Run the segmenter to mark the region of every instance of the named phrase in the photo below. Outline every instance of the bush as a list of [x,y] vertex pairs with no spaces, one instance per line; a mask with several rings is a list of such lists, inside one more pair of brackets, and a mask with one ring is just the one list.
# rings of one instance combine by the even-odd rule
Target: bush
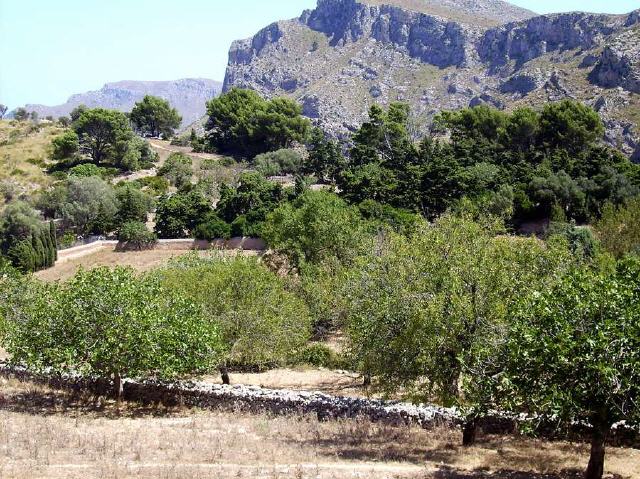
[[231,226],[214,214],[210,214],[206,219],[195,228],[194,233],[194,237],[199,240],[204,240],[211,241],[217,239],[229,239],[231,236]]
[[68,170],[68,175],[78,177],[90,177],[94,176],[103,178],[108,175],[106,175],[107,169],[96,165],[92,163],[88,163],[84,164],[81,164],[73,167]]
[[149,248],[158,241],[155,234],[149,230],[144,223],[137,221],[129,221],[122,225],[118,233],[118,240],[123,243],[125,243],[126,248],[131,248],[140,250],[142,249]]
[[254,159],[254,168],[265,177],[290,174],[297,174],[301,169],[303,161],[301,154],[297,151],[292,149],[282,149],[258,155]]
[[221,331],[225,347],[226,364],[245,367],[266,367],[286,364],[307,341],[310,333],[310,318],[304,302],[287,290],[285,280],[268,269],[255,258],[233,258],[215,257],[204,259],[194,255],[179,259],[159,273],[164,285],[181,296],[194,300],[203,306],[207,319]]
[[193,175],[192,164],[192,159],[186,155],[179,153],[172,153],[158,172],[158,175],[164,177],[173,185],[180,189],[184,186],[190,183]]
[[159,196],[165,194],[168,190],[170,185],[168,180],[166,178],[159,176],[155,176],[149,177],[142,178],[135,180],[135,183],[139,184],[142,188],[146,188],[152,196]]
[[305,364],[318,367],[322,367],[330,369],[334,369],[340,366],[341,362],[336,352],[324,344],[318,343],[314,343],[308,345],[296,354],[295,358],[296,364]]

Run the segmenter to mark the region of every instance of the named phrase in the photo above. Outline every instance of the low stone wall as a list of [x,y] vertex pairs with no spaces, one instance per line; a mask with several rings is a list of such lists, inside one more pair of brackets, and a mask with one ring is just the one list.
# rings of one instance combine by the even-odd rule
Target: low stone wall
[[[153,244],[147,249],[169,250],[184,251],[217,249],[251,251],[261,252],[267,249],[265,241],[259,238],[250,238],[236,237],[228,240],[220,239],[211,241],[188,239],[162,239]],[[95,241],[95,242],[58,251],[58,259],[56,265],[69,261],[93,254],[105,248],[111,248],[117,251],[128,251],[127,245],[117,241],[106,240]]]
[[[333,396],[317,392],[267,389],[256,386],[229,386],[191,381],[140,381],[125,379],[122,391],[126,400],[148,404],[182,405],[207,409],[225,410],[233,412],[267,413],[277,415],[316,415],[318,420],[353,419],[364,418],[372,421],[395,426],[415,425],[424,428],[443,427],[460,427],[463,421],[456,409],[429,405],[414,405],[398,401],[386,401],[361,398]],[[113,385],[109,381],[72,375],[50,375],[34,373],[25,368],[0,362],[0,376],[10,377],[46,385],[58,389],[76,391],[86,391],[101,395],[111,394]],[[533,422],[537,436],[549,439],[567,439],[585,442],[590,436],[590,427],[585,424],[576,424],[569,428],[559,429],[552,421],[539,418]],[[524,418],[495,413],[480,420],[479,427],[486,434],[516,434],[520,423],[525,422]],[[608,439],[610,445],[640,448],[640,433],[638,429],[619,424],[613,430]]]

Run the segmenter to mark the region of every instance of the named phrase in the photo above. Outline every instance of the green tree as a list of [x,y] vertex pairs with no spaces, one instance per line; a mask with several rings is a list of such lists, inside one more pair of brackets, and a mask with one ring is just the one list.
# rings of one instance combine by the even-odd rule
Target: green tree
[[596,223],[595,227],[596,233],[602,244],[605,249],[616,257],[620,258],[628,253],[640,254],[640,196],[629,200],[623,205],[616,207],[611,204],[607,204],[604,208],[601,219]]
[[264,367],[284,364],[309,339],[310,323],[308,311],[304,303],[286,288],[285,280],[269,270],[256,259],[239,257],[233,258],[214,257],[206,259],[190,256],[179,260],[159,272],[163,285],[183,297],[188,298],[202,305],[208,322],[220,332],[224,347],[225,358],[221,370],[224,382],[229,383],[227,366],[243,366]]
[[52,159],[57,160],[62,160],[74,157],[79,152],[79,139],[77,134],[73,131],[69,131],[56,138],[52,141],[53,149]]
[[122,224],[132,221],[146,223],[148,212],[152,211],[154,204],[153,198],[130,183],[116,189],[116,195],[118,202],[117,223]]
[[364,249],[368,236],[365,224],[357,208],[348,205],[335,194],[323,191],[307,191],[294,201],[285,203],[269,214],[262,228],[262,235],[271,248],[287,256],[294,267],[300,267],[307,263],[319,264],[325,262],[344,264],[350,263]]
[[156,243],[157,239],[156,235],[148,229],[144,222],[137,221],[128,221],[122,224],[118,232],[118,240],[123,243],[124,243],[126,248],[131,248],[141,250],[149,247]]
[[260,235],[260,229],[268,213],[274,210],[284,199],[284,193],[280,185],[266,180],[259,173],[245,173],[240,176],[238,184],[235,188],[222,184],[220,188],[220,199],[215,210],[221,218],[229,223],[235,224],[232,234],[242,236]]
[[29,117],[29,115],[26,109],[21,107],[15,110],[14,114],[14,118],[18,121],[23,122],[21,121],[26,121]]
[[105,162],[119,166],[129,147],[129,142],[133,139],[133,134],[127,118],[122,112],[100,108],[84,110],[73,124],[73,128],[80,140],[80,151],[89,156],[94,163],[98,164]]
[[228,92],[208,102],[207,107],[208,120],[206,125],[207,139],[210,149],[241,156],[253,157],[258,154],[289,147],[295,142],[304,142],[309,129],[309,121],[302,117],[302,107],[292,100],[284,98],[265,100],[255,91],[233,88]]
[[191,157],[181,153],[171,153],[167,160],[159,170],[158,175],[166,178],[173,185],[180,189],[190,184],[193,176],[192,160]]
[[26,289],[29,301],[5,316],[5,347],[15,361],[36,369],[49,368],[63,372],[74,372],[106,378],[113,378],[115,394],[119,399],[122,395],[122,379],[126,377],[151,377],[167,378],[204,372],[217,364],[221,347],[220,338],[215,324],[205,321],[198,305],[171,289],[163,287],[154,279],[137,276],[132,269],[118,268],[113,270],[98,268],[91,271],[79,271],[69,282],[50,285],[38,283]]
[[536,240],[495,235],[501,231],[500,222],[477,223],[465,217],[445,215],[431,225],[425,224],[410,238],[389,234],[379,240],[372,253],[364,258],[347,283],[345,294],[348,299],[348,326],[353,357],[364,373],[376,377],[380,388],[387,392],[404,391],[410,399],[460,406],[468,416],[463,438],[465,445],[474,441],[476,420],[493,404],[482,381],[501,365],[494,363],[492,354],[496,346],[503,343],[509,330],[509,308],[523,294],[541,283],[552,284],[570,261],[570,256],[562,245],[545,245]]
[[301,170],[303,159],[300,153],[293,149],[282,149],[275,151],[261,154],[256,156],[253,162],[255,169],[265,177],[290,174],[296,174]]
[[343,155],[339,144],[335,141],[328,139],[323,131],[318,128],[314,128],[311,133],[307,147],[309,152],[308,160],[303,164],[302,170],[304,173],[314,175],[320,183],[334,183],[339,173],[346,165],[346,161]]
[[97,177],[71,177],[68,181],[67,196],[61,207],[61,215],[67,228],[73,228],[78,234],[109,234],[115,227],[119,204],[114,188],[108,183]]
[[508,344],[509,366],[502,382],[509,386],[502,400],[512,409],[553,416],[554,423],[560,421],[569,426],[576,421],[586,421],[592,426],[591,455],[585,479],[601,479],[604,471],[606,437],[615,423],[625,421],[628,426],[640,425],[640,321],[640,262],[635,258],[618,263],[616,271],[599,271],[585,268],[576,270],[555,286],[534,291],[521,305],[515,317],[515,325]]
[[192,191],[162,196],[158,201],[156,213],[156,221],[155,231],[159,238],[183,238],[191,236],[195,227],[207,218],[212,211],[210,202],[197,189]]
[[130,119],[137,131],[144,135],[149,135],[153,137],[158,137],[161,135],[166,138],[172,137],[182,121],[181,117],[176,109],[171,107],[170,103],[164,99],[153,96],[147,95],[141,101],[136,103],[131,112]]

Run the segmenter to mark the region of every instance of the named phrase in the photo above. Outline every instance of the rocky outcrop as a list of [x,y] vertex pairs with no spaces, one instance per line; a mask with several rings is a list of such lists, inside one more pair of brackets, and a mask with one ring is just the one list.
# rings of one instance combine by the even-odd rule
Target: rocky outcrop
[[[492,0],[318,0],[317,8],[303,13],[299,18],[270,25],[251,39],[235,42],[231,48],[224,88],[238,87],[254,89],[266,96],[287,95],[300,101],[305,114],[335,136],[345,135],[363,121],[371,104],[406,100],[427,131],[431,117],[441,110],[484,104],[507,108],[572,98],[591,104],[602,96],[608,105],[600,111],[607,123],[630,121],[640,104],[639,62],[640,10],[626,16],[573,13],[537,16],[525,11],[507,12],[501,20],[499,11],[510,11],[504,2]],[[620,144],[629,156],[636,150],[628,146],[637,143],[635,129],[630,129]],[[488,26],[485,21],[489,16],[493,24]]]
[[590,79],[596,84],[606,88],[621,87],[629,91],[636,93],[640,93],[640,32],[636,30],[632,30],[624,33],[616,38],[614,42],[605,46],[601,55],[590,75]]
[[79,94],[72,95],[65,104],[55,106],[35,105],[29,104],[24,107],[30,112],[35,111],[42,117],[50,116],[57,117],[67,115],[76,107],[82,104],[92,108],[99,107],[113,109],[125,112],[130,111],[136,102],[141,100],[145,95],[154,95],[168,100],[180,113],[183,118],[182,126],[187,126],[202,117],[206,111],[206,102],[220,93],[222,85],[218,82],[207,79],[182,79],[173,81],[124,81],[106,84],[102,89]]

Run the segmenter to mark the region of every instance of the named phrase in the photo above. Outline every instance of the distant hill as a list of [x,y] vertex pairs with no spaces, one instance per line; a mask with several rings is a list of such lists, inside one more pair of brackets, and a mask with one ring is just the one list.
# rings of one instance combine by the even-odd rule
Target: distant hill
[[179,111],[183,118],[182,127],[189,125],[203,116],[206,110],[205,103],[220,94],[222,83],[208,79],[181,79],[173,81],[123,81],[106,84],[102,89],[73,95],[63,105],[49,106],[34,104],[24,105],[28,112],[36,111],[40,117],[52,116],[57,117],[67,115],[76,107],[81,104],[94,108],[100,107],[124,111],[130,111],[136,102],[140,100],[146,95],[153,95],[166,99]]

